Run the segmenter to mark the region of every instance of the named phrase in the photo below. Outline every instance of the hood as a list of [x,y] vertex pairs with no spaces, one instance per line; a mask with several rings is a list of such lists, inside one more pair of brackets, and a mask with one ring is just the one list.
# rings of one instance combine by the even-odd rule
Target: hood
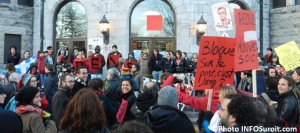
[[176,108],[165,106],[157,106],[156,108],[152,110],[147,113],[147,120],[146,122],[149,127],[155,131],[164,130],[172,125],[173,125],[178,121],[176,120],[180,120],[180,112],[175,110],[177,109]]
[[157,105],[157,96],[158,95],[154,96],[150,94],[144,93],[140,93],[142,94],[139,94],[136,100],[136,102],[137,108],[143,112],[146,112],[149,108],[150,107],[156,105]]

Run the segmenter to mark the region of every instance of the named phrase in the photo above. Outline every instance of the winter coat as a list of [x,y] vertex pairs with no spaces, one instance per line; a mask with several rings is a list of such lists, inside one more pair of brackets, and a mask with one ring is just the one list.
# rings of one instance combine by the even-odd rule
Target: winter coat
[[64,112],[65,112],[66,107],[68,104],[70,100],[70,92],[64,89],[60,88],[59,88],[53,97],[52,102],[52,117],[54,121],[55,121],[57,126],[59,125],[59,121],[60,121],[62,117]]
[[140,67],[140,71],[143,77],[149,77],[149,69],[148,64],[149,60],[147,59],[141,58],[139,61]]
[[17,53],[16,52],[14,56],[10,55],[12,54],[10,53],[7,59],[7,63],[14,63],[12,64],[17,65],[18,64],[20,59],[20,55]]
[[174,59],[173,62],[174,62],[172,66],[173,72],[174,73],[186,73],[187,71],[187,63],[185,59],[181,59],[179,63],[178,64],[176,60],[178,59]]
[[278,117],[281,121],[283,127],[295,127],[298,122],[299,114],[299,107],[298,109],[299,104],[298,101],[295,96],[292,90],[288,92],[280,95],[279,97],[277,111]]
[[[117,78],[113,78],[108,81],[108,87],[106,88],[105,95],[111,102],[112,108],[111,107],[112,111],[112,114],[110,115],[116,116],[117,113],[120,106],[121,100],[122,102],[122,98],[121,95],[122,97],[121,85],[121,81]],[[115,123],[116,122],[116,118],[114,117],[112,121]]]
[[153,95],[146,92],[142,92],[144,93],[139,94],[137,98],[135,103],[132,108],[132,112],[133,112],[135,116],[138,120],[142,120],[142,118],[149,109],[153,106],[157,106],[157,96],[159,95]]
[[46,111],[51,111],[51,107],[52,99],[58,88],[58,78],[56,72],[57,71],[54,71],[52,72],[47,73],[47,76],[44,83],[44,88],[45,94],[49,104],[48,109],[50,109]]
[[274,90],[267,90],[265,93],[267,94],[270,99],[270,100],[278,102],[279,94],[279,92]]
[[164,72],[167,72],[172,73],[174,71],[172,70],[173,60],[171,58],[167,59],[168,58],[162,58],[161,63],[162,67]]
[[[178,92],[178,101],[184,104],[196,109],[197,110],[202,111],[206,111],[207,108],[208,96],[200,97],[194,97],[184,93],[180,92]],[[218,98],[218,94],[217,92],[213,92],[211,104],[211,109],[209,110],[213,113],[215,113],[218,109],[218,105],[220,105],[220,103],[218,99],[219,97]]]
[[55,122],[51,120],[50,120],[46,122],[46,128],[44,125],[42,117],[37,113],[35,112],[30,112],[23,114],[19,114],[21,117],[23,124],[23,133],[56,133],[57,131],[57,127],[56,129]]
[[149,62],[148,61],[148,66],[151,72],[152,71],[161,71],[163,69],[161,63],[162,59],[162,55],[160,54],[158,54],[157,57],[153,56],[151,56]]
[[12,82],[8,82],[10,83],[4,87],[4,91],[6,95],[6,97],[4,101],[3,107],[5,107],[9,101],[14,95],[15,97],[15,95],[18,90],[17,83],[10,81]]
[[154,133],[195,133],[195,130],[193,125],[190,119],[184,113],[173,107],[168,106],[164,106],[158,105],[160,106],[155,107],[146,114],[143,120],[143,122],[151,128]]
[[75,81],[72,91],[71,95],[72,97],[81,89],[87,86],[87,83],[83,81],[77,77],[76,76]]
[[1,124],[0,129],[1,133],[22,133],[23,126],[22,121],[20,116],[14,112],[10,111],[0,111],[0,126]]
[[40,57],[38,54],[37,59],[38,73],[41,74],[45,74],[45,64],[46,63],[45,59],[46,61],[45,57]]
[[112,106],[111,102],[105,95],[101,94],[96,91],[95,92],[102,103],[102,105],[103,105],[106,116],[106,127],[110,129],[112,128],[113,124],[112,120],[114,120],[115,116],[112,115]]
[[127,107],[125,115],[123,122],[129,121],[130,120],[134,120],[135,118],[134,114],[131,112],[131,109],[134,104],[136,100],[136,98],[134,94],[133,90],[129,91],[128,93],[124,94],[122,94],[122,99],[126,100],[127,101],[128,101]]
[[143,87],[144,82],[143,84],[144,80],[142,74],[139,72],[135,72],[134,76],[133,74],[135,80],[137,84],[137,90],[141,90]]

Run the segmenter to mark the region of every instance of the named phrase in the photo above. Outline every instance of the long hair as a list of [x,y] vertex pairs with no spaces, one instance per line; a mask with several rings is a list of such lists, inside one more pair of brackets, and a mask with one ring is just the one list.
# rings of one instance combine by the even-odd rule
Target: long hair
[[67,106],[63,116],[60,122],[59,129],[66,129],[71,131],[82,132],[80,133],[95,131],[99,131],[103,128],[104,128],[106,120],[106,116],[102,105],[101,102],[97,96],[91,89],[83,88],[75,95]]

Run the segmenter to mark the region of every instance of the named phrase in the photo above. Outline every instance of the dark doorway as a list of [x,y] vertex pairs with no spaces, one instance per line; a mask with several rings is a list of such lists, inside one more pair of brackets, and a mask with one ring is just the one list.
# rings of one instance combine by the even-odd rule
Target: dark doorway
[[6,65],[8,56],[10,53],[10,48],[11,46],[15,46],[17,48],[16,51],[21,57],[22,55],[21,51],[20,53],[21,49],[21,35],[13,34],[5,34],[4,49],[4,62]]

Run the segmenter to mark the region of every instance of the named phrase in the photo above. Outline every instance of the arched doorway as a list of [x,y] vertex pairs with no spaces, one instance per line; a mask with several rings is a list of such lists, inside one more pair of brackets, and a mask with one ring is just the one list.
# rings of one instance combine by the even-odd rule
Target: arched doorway
[[86,14],[85,10],[81,4],[77,2],[73,1],[73,2],[63,2],[56,12],[54,21],[55,25],[54,34],[55,38],[54,53],[54,59],[56,59],[57,53],[59,49],[64,49],[68,51],[69,58],[73,53],[73,48],[78,47],[79,51],[83,51],[86,55],[86,51],[87,45],[86,47],[87,37],[87,25]]
[[[134,7],[131,13],[130,22],[130,45],[129,49],[135,53],[136,58],[138,58],[140,52],[145,51],[151,51],[154,49],[158,49],[163,56],[166,51],[170,50],[175,51],[176,47],[176,28],[175,16],[173,10],[169,4],[162,0],[146,0],[148,1],[140,0]],[[155,30],[149,29],[147,23],[151,23],[149,17],[150,16],[160,16],[162,21],[161,24],[161,29]]]

